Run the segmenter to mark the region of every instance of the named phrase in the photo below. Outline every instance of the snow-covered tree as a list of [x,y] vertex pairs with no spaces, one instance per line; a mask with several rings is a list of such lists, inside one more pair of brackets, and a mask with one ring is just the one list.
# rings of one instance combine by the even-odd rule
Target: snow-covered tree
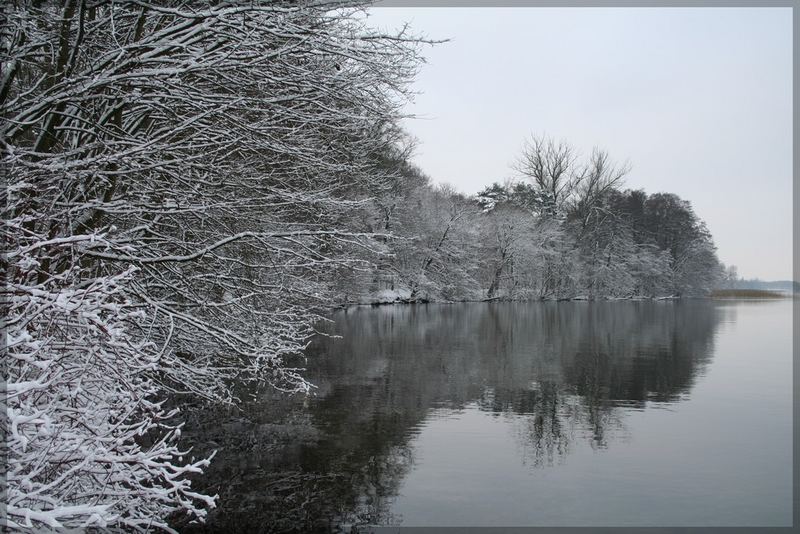
[[464,298],[470,286],[475,284],[470,275],[469,266],[474,257],[469,255],[476,245],[466,221],[475,215],[474,205],[447,185],[433,188],[422,189],[413,215],[414,219],[407,221],[405,228],[413,232],[405,240],[398,241],[396,251],[404,263],[403,277],[408,281],[411,300],[429,299],[433,296],[447,299]]
[[619,191],[630,166],[615,164],[604,150],[594,149],[586,159],[568,144],[543,137],[534,137],[525,146],[516,166],[521,181],[492,184],[477,194],[475,200],[484,215],[478,222],[484,235],[477,265],[483,265],[481,276],[490,299],[500,292],[507,298],[568,298],[578,296],[593,298],[640,296],[699,295],[707,293],[721,273],[711,237],[689,203],[672,194],[660,193],[648,196],[642,191]]
[[41,529],[63,527],[166,528],[165,516],[180,509],[201,519],[212,498],[192,493],[184,475],[202,468],[207,459],[192,459],[175,444],[181,429],[161,403],[168,393],[190,393],[214,400],[231,401],[231,380],[257,380],[291,392],[309,389],[294,361],[308,340],[338,268],[367,264],[362,251],[379,255],[386,245],[352,226],[353,215],[386,178],[373,159],[396,141],[391,133],[419,58],[416,38],[378,33],[363,26],[362,2],[318,0],[305,3],[216,1],[68,0],[5,4],[2,32],[2,163],[9,182],[3,194],[5,372],[10,433],[3,452],[8,454],[6,526]]
[[574,148],[565,141],[559,141],[543,136],[532,136],[530,140],[525,142],[521,153],[514,166],[519,175],[529,182],[539,197],[541,213],[551,216],[562,215],[573,198],[578,186],[582,180],[584,170],[578,162],[578,156]]

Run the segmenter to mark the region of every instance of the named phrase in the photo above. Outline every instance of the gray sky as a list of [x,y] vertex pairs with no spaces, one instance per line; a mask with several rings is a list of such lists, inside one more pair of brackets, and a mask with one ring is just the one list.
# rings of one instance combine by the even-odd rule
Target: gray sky
[[566,140],[586,155],[595,146],[607,149],[614,159],[632,164],[625,186],[653,192],[670,191],[690,201],[713,234],[721,261],[738,266],[740,276],[791,280],[792,228],[792,37],[791,8],[530,8],[372,8],[368,23],[381,28],[397,28],[406,20],[414,32],[433,39],[448,38],[452,41],[425,50],[427,60],[413,86],[420,93],[407,111],[422,117],[407,121],[406,128],[421,141],[415,161],[435,182],[447,182],[466,193],[474,193],[492,182],[513,176],[510,165],[532,132]]

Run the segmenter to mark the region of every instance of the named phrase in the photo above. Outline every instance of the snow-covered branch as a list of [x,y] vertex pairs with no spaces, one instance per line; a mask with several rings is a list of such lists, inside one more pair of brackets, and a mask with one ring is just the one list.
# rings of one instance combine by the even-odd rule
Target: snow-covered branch
[[400,108],[409,96],[407,85],[417,68],[421,41],[402,33],[391,35],[368,29],[356,14],[367,5],[361,1],[319,1],[302,3],[66,0],[62,2],[15,3],[4,7],[0,96],[3,141],[2,162],[10,183],[3,193],[4,270],[3,309],[8,364],[6,374],[10,428],[7,508],[9,528],[47,529],[98,527],[133,530],[168,529],[168,515],[181,511],[201,520],[214,499],[191,492],[186,475],[201,469],[209,459],[194,459],[177,445],[181,427],[162,403],[168,394],[186,393],[217,401],[233,401],[232,381],[256,380],[293,393],[310,389],[302,374],[302,352],[342,270],[371,265],[371,259],[389,255],[390,232],[367,232],[356,223],[375,192],[381,190],[391,173],[375,165],[376,156],[391,149]]

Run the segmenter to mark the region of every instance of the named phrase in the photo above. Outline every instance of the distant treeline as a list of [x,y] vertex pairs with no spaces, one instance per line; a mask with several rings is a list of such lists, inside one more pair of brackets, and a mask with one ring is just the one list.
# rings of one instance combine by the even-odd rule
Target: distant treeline
[[711,292],[711,297],[716,298],[743,298],[766,299],[785,298],[789,296],[788,292],[784,292],[756,289],[716,289]]
[[613,163],[606,152],[595,149],[588,158],[580,158],[569,144],[539,137],[527,142],[515,167],[516,177],[503,183],[495,183],[473,196],[461,195],[448,186],[434,186],[423,173],[408,162],[408,150],[384,157],[380,165],[395,171],[385,189],[363,209],[364,231],[391,234],[385,241],[385,254],[372,259],[378,267],[343,274],[338,280],[340,302],[513,299],[617,298],[706,295],[723,278],[724,268],[717,259],[713,239],[703,222],[694,212],[689,202],[669,193],[648,194],[640,190],[623,190],[620,185],[629,168]]
[[[725,289],[758,290],[783,292],[786,293],[800,293],[800,282],[794,282],[789,280],[773,281],[765,281],[757,279],[753,279],[747,280],[729,276],[726,276],[720,285]],[[728,275],[730,271],[725,273]]]

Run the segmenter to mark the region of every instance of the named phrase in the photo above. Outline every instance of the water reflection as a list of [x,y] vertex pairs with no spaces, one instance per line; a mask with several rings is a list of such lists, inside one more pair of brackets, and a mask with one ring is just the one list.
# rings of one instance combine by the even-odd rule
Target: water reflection
[[567,461],[576,439],[601,450],[626,437],[625,412],[651,405],[663,406],[686,398],[711,357],[716,328],[731,310],[707,301],[668,302],[552,303],[512,303],[400,306],[354,309],[336,314],[325,330],[342,338],[319,337],[309,349],[309,377],[318,387],[314,397],[287,399],[261,391],[240,410],[195,410],[187,427],[199,453],[219,447],[219,455],[198,485],[220,495],[220,508],[212,513],[208,525],[190,531],[330,531],[365,524],[399,524],[402,518],[393,516],[392,505],[404,478],[414,466],[413,437],[426,425],[471,409],[511,420],[522,464],[539,467]]

